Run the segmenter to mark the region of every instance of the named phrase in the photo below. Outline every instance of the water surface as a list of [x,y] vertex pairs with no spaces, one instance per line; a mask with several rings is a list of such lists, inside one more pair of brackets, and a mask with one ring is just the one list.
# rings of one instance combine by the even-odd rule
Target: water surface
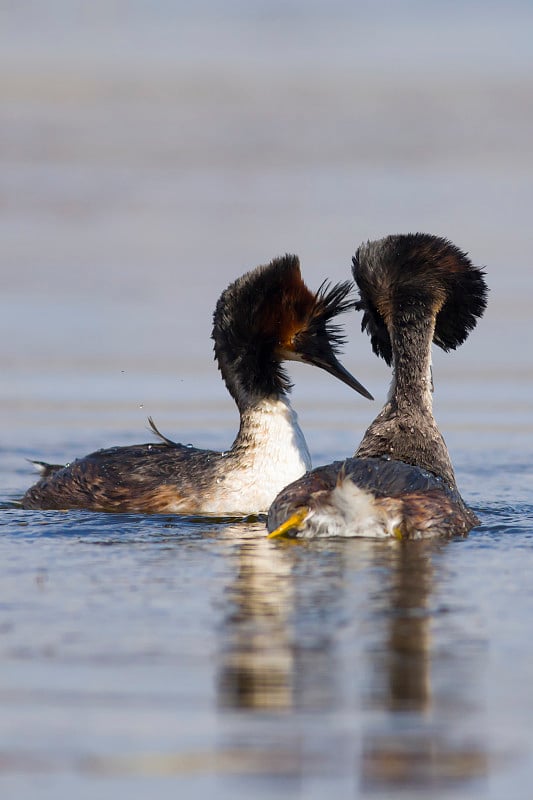
[[[296,3],[91,3],[91,7],[56,0],[45,9],[18,4],[1,11],[0,295],[0,672],[0,788],[4,798],[255,798],[473,798],[526,798],[533,780],[533,647],[531,643],[533,547],[533,362],[525,344],[530,339],[532,173],[530,4],[405,3]],[[69,460],[103,446],[151,441],[145,420],[150,413],[164,432],[182,441],[226,450],[236,433],[237,417],[212,360],[211,315],[219,293],[237,275],[286,251],[299,253],[308,284],[348,278],[351,255],[361,240],[415,229],[448,236],[488,270],[489,308],[478,328],[457,354],[434,354],[435,412],[451,452],[461,490],[483,522],[466,540],[430,543],[344,541],[268,542],[262,520],[208,522],[195,518],[21,511],[13,505],[35,477],[27,459]],[[378,398],[372,405],[326,375],[295,364],[293,397],[316,465],[351,454],[386,394],[390,372],[372,356],[355,314],[346,320],[346,364]]]

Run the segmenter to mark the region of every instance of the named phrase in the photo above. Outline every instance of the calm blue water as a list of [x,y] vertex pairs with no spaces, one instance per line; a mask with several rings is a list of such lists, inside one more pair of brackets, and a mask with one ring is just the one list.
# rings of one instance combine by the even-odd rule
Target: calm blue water
[[[19,4],[0,10],[0,242],[0,676],[0,792],[7,800],[84,798],[324,798],[528,798],[533,780],[533,581],[533,361],[530,353],[531,215],[533,192],[531,3],[353,3],[129,2],[80,4],[55,0],[44,8]],[[20,511],[12,504],[35,478],[27,459],[68,460],[103,446],[151,440],[145,420],[151,414],[164,432],[185,442],[226,449],[238,422],[212,360],[211,315],[219,293],[236,275],[285,251],[299,253],[307,283],[347,279],[351,255],[361,240],[414,229],[446,235],[488,268],[489,308],[478,328],[457,354],[434,354],[435,413],[450,448],[462,492],[483,522],[465,541],[408,544],[353,541],[267,542],[262,521],[205,522],[201,519]],[[379,399],[372,405],[323,374],[294,364],[294,401],[316,465],[352,453],[387,392],[389,371],[372,356],[355,314],[346,320],[346,365]]]
[[[523,797],[531,774],[532,755],[530,678],[533,662],[530,634],[533,509],[526,501],[513,504],[487,492],[476,507],[484,522],[466,541],[408,546],[355,541],[276,544],[265,541],[262,524],[205,524],[198,520],[3,510],[1,519],[2,597],[2,780],[9,797],[127,793],[134,797],[198,791],[203,796],[319,796],[331,789],[343,796],[410,796],[419,788],[424,796],[485,797]],[[481,463],[469,478],[474,482],[492,481]]]

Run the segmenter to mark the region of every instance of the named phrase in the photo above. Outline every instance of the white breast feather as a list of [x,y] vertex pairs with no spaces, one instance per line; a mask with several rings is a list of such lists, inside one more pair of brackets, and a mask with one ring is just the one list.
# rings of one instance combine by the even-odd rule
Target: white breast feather
[[[400,517],[390,517],[376,504],[374,495],[369,491],[362,489],[355,484],[348,478],[346,478],[332,490],[328,504],[313,511],[309,519],[308,536],[354,537],[388,538],[394,536],[394,529],[400,522]],[[302,535],[306,535],[305,530]]]
[[214,491],[209,506],[204,509],[207,513],[234,514],[266,513],[275,497],[285,486],[303,475],[312,466],[308,448],[297,420],[297,415],[288,402],[288,400],[264,400],[242,416],[237,452],[228,452],[227,468],[223,470],[217,484],[220,491]]

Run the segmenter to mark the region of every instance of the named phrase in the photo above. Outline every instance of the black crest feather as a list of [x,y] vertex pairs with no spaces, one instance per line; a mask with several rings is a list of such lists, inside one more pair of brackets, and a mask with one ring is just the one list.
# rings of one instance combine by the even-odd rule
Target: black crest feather
[[331,321],[340,315],[354,309],[353,286],[350,281],[343,281],[332,285],[327,279],[320,286],[315,295],[314,305],[311,310],[308,328],[308,332],[320,334],[325,328],[330,345],[335,352],[339,351],[347,341],[341,326]]
[[287,254],[251,271],[234,281],[222,294],[215,309],[213,323],[213,337],[215,344],[215,354],[229,391],[237,402],[245,404],[258,396],[274,396],[290,391],[291,386],[288,376],[281,363],[290,351],[303,355],[316,348],[333,351],[341,346],[344,340],[340,328],[331,321],[338,315],[353,308],[350,282],[343,282],[332,286],[325,281],[315,294],[306,286],[301,276],[299,258],[295,255]]
[[370,335],[373,351],[391,365],[392,351],[387,322],[403,325],[426,316],[431,309],[437,314],[433,342],[446,351],[456,348],[465,341],[486,308],[488,291],[482,269],[473,265],[467,255],[447,239],[427,234],[395,235],[361,245],[352,261],[352,271],[361,296],[354,306],[363,312],[362,327]]

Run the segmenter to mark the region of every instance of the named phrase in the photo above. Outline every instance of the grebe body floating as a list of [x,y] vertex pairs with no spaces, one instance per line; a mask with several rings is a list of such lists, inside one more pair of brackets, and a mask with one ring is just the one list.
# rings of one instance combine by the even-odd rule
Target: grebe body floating
[[235,515],[265,512],[280,489],[303,474],[311,465],[307,445],[289,400],[290,384],[281,362],[288,360],[297,360],[320,367],[365,396],[372,398],[366,390],[338,361],[336,354],[343,338],[333,319],[353,306],[350,283],[345,281],[332,287],[324,283],[315,294],[303,282],[297,256],[285,255],[240,277],[222,293],[214,312],[213,333],[215,356],[224,381],[239,410],[240,428],[232,447],[224,453],[177,444],[161,435],[151,423],[161,442],[100,450],[63,467],[36,462],[42,477],[22,498],[22,507],[29,509],[86,509],[95,511]]
[[268,518],[269,537],[358,536],[381,538],[417,539],[438,536],[466,535],[479,521],[460,496],[446,445],[433,417],[432,402],[431,346],[433,342],[446,351],[454,349],[464,341],[485,309],[487,292],[483,271],[472,265],[466,254],[445,239],[425,234],[393,235],[361,246],[353,260],[353,274],[361,296],[355,307],[363,311],[362,330],[369,332],[373,351],[393,367],[393,377],[388,400],[365,434],[354,457],[315,469],[282,490],[270,508]]

